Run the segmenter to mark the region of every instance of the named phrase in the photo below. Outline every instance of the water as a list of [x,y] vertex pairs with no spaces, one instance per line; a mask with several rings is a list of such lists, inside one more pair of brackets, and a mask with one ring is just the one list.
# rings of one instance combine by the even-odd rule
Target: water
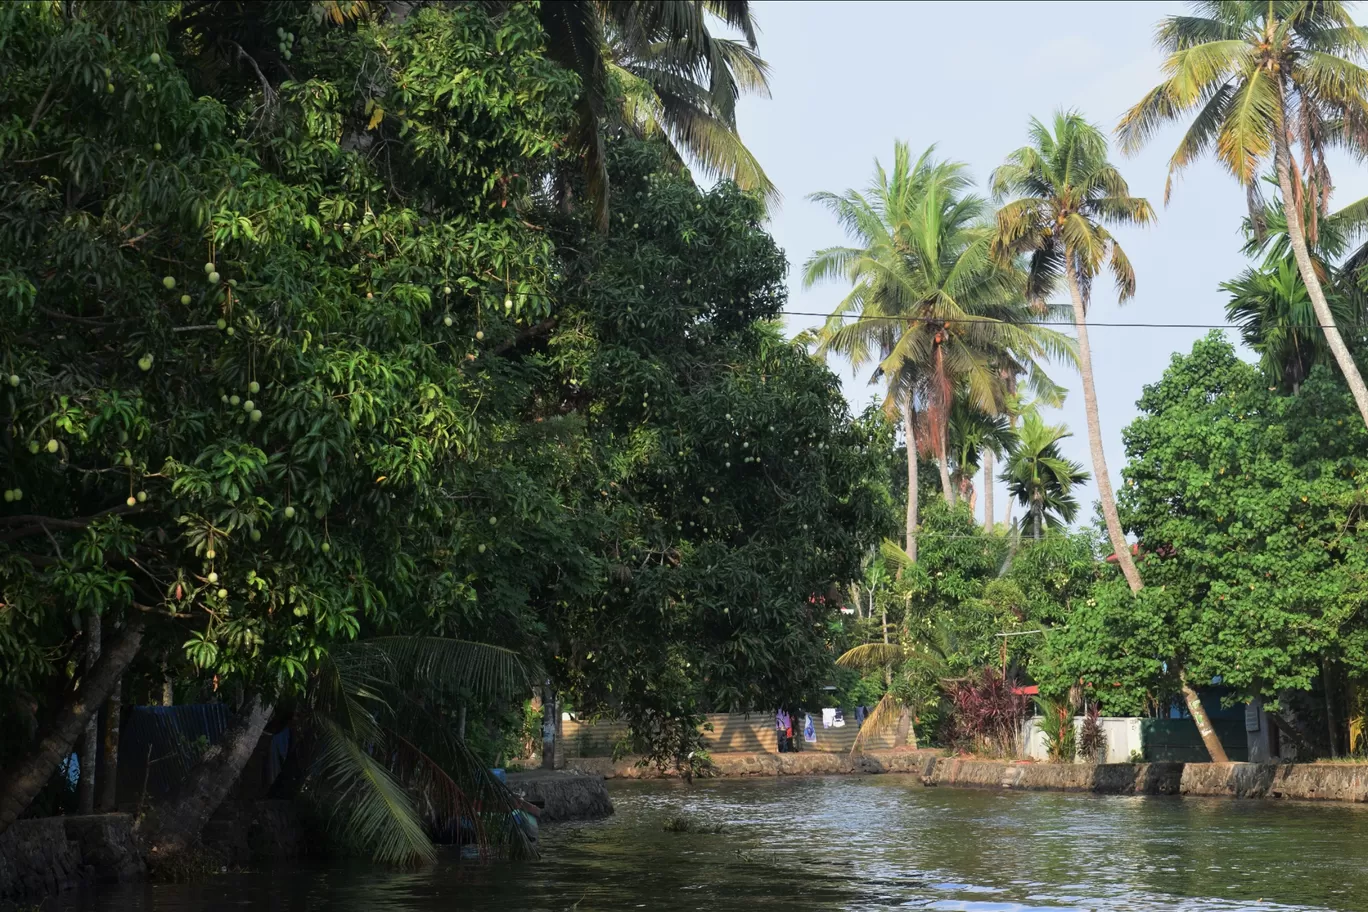
[[[402,874],[348,862],[282,867],[219,877],[198,885],[143,885],[105,889],[81,905],[92,912],[223,912],[262,908],[282,912],[363,912],[476,910],[615,912],[619,910],[866,910],[899,908],[988,912],[1050,912],[1072,910],[1216,912],[1305,909],[1368,910],[1368,807],[1152,797],[1122,797],[923,788],[910,776],[729,780],[685,786],[675,782],[609,783],[619,813],[608,821],[543,827],[544,858],[537,863],[478,866],[449,859],[429,870]],[[662,822],[680,813],[727,829],[722,835],[664,832]]]

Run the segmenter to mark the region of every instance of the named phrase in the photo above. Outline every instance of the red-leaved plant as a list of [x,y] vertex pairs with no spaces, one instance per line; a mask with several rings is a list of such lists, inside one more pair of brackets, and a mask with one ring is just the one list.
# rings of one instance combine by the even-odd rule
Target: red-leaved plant
[[1015,685],[994,668],[986,667],[976,675],[945,682],[946,691],[951,703],[950,736],[955,747],[976,753],[998,756],[1015,756],[1018,752],[1022,721],[1027,714],[1029,702],[1026,697],[1016,692]]

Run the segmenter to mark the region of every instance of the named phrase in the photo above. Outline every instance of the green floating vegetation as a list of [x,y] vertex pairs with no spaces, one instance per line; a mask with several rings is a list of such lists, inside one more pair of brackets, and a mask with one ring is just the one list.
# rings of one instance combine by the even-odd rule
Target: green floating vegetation
[[700,821],[685,815],[674,815],[666,820],[662,827],[665,832],[676,833],[705,834],[721,834],[726,832],[726,827],[719,823],[708,823]]

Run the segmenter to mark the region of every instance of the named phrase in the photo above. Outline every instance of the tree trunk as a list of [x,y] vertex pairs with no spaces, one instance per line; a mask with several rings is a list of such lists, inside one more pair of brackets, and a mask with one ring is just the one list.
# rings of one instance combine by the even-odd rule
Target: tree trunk
[[942,429],[937,441],[937,459],[943,495],[948,505],[952,507],[956,504],[956,499],[954,487],[951,481],[948,463],[948,421]]
[[121,719],[121,677],[114,684],[104,706],[102,740],[103,750],[97,766],[96,809],[108,813],[117,810],[117,773]]
[[209,748],[183,781],[168,798],[158,803],[138,825],[138,835],[145,840],[151,858],[162,859],[185,852],[197,842],[206,823],[218,809],[236,783],[257,745],[273,712],[273,706],[258,695],[253,695],[225,732],[221,740]]
[[1368,426],[1368,389],[1337,327],[1309,253],[1302,223],[1303,211],[1297,203],[1299,195],[1294,192],[1289,164],[1290,154],[1286,126],[1286,92],[1280,88],[1279,97],[1280,122],[1275,129],[1275,167],[1283,199],[1289,241],[1319,324],[1323,331],[1328,345],[1354,398],[1363,420]]
[[1331,758],[1338,758],[1340,754],[1338,744],[1338,737],[1339,725],[1332,698],[1331,671],[1331,665],[1329,661],[1323,658],[1321,662],[1321,676],[1325,707],[1329,750]]
[[993,451],[985,449],[982,456],[984,477],[984,485],[983,489],[985,509],[985,530],[991,534],[994,530],[994,502]]
[[1066,278],[1072,300],[1078,346],[1079,366],[1083,388],[1093,472],[1109,535],[1120,567],[1133,593],[1139,592],[1143,584],[1131,554],[1122,529],[1103,449],[1098,407],[1096,397],[1086,320],[1086,308],[1073,264],[1066,258]]
[[162,666],[163,681],[162,685],[161,702],[161,706],[170,706],[174,705],[174,688],[173,681],[167,670],[166,662]]
[[917,452],[915,439],[914,422],[915,417],[911,392],[908,391],[903,410],[903,418],[907,452],[908,493],[906,515],[906,550],[913,564],[917,562],[917,532],[919,505],[919,485]]
[[[95,804],[99,742],[98,708],[90,716],[83,735],[79,756],[79,776],[77,792],[77,814],[90,814],[94,812]],[[98,660],[101,652],[102,628],[100,617],[93,611],[88,611],[84,620],[85,654],[83,666],[84,673],[88,674]]]
[[25,810],[71,751],[74,744],[98,706],[105,700],[116,682],[135,656],[141,643],[143,628],[141,619],[135,619],[83,677],[75,691],[40,733],[34,744],[14,762],[0,779],[0,833],[4,832]]
[[1197,693],[1190,685],[1185,672],[1180,675],[1181,688],[1186,704],[1210,757],[1212,762],[1223,763],[1229,762],[1223,746],[1214,730]]
[[[881,612],[881,624],[883,644],[888,645],[890,641],[888,631],[886,608]],[[885,663],[885,681],[886,689],[891,687],[891,666]]]
[[917,747],[915,732],[911,721],[909,709],[903,708],[896,726],[893,742],[894,749],[902,746],[910,741],[913,748]]
[[1038,504],[1032,510],[1034,522],[1033,521],[1034,529],[1033,537],[1036,542],[1040,541],[1042,537],[1042,526],[1043,512]]

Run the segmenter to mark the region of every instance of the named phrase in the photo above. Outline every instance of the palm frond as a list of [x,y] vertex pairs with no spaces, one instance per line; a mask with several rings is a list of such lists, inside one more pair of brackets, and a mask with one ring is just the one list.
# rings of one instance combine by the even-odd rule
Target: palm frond
[[902,714],[910,711],[890,692],[885,693],[866,718],[853,743],[851,753],[855,754],[861,751],[871,736],[884,733],[895,728]]
[[1273,78],[1260,69],[1250,74],[1230,101],[1228,112],[1217,139],[1216,148],[1218,157],[1243,185],[1255,180],[1260,164],[1267,160],[1272,148],[1273,134],[1279,113],[1279,90]]
[[319,723],[322,747],[316,758],[312,774],[323,785],[327,812],[340,824],[332,830],[368,853],[375,860],[385,864],[406,865],[435,860],[435,850],[409,794],[389,769],[349,734],[325,716]]
[[897,543],[891,540],[885,539],[880,543],[879,552],[881,557],[890,564],[899,568],[907,568],[915,565],[909,554],[900,547]]
[[363,639],[344,647],[343,651],[367,652],[388,663],[391,682],[400,687],[422,686],[436,692],[455,693],[463,688],[482,695],[505,696],[528,689],[533,678],[524,660],[518,653],[505,648],[477,642],[437,637],[405,636],[389,636]]
[[863,671],[878,670],[902,661],[907,657],[907,650],[899,644],[875,642],[856,646],[842,654],[836,661],[837,666]]

